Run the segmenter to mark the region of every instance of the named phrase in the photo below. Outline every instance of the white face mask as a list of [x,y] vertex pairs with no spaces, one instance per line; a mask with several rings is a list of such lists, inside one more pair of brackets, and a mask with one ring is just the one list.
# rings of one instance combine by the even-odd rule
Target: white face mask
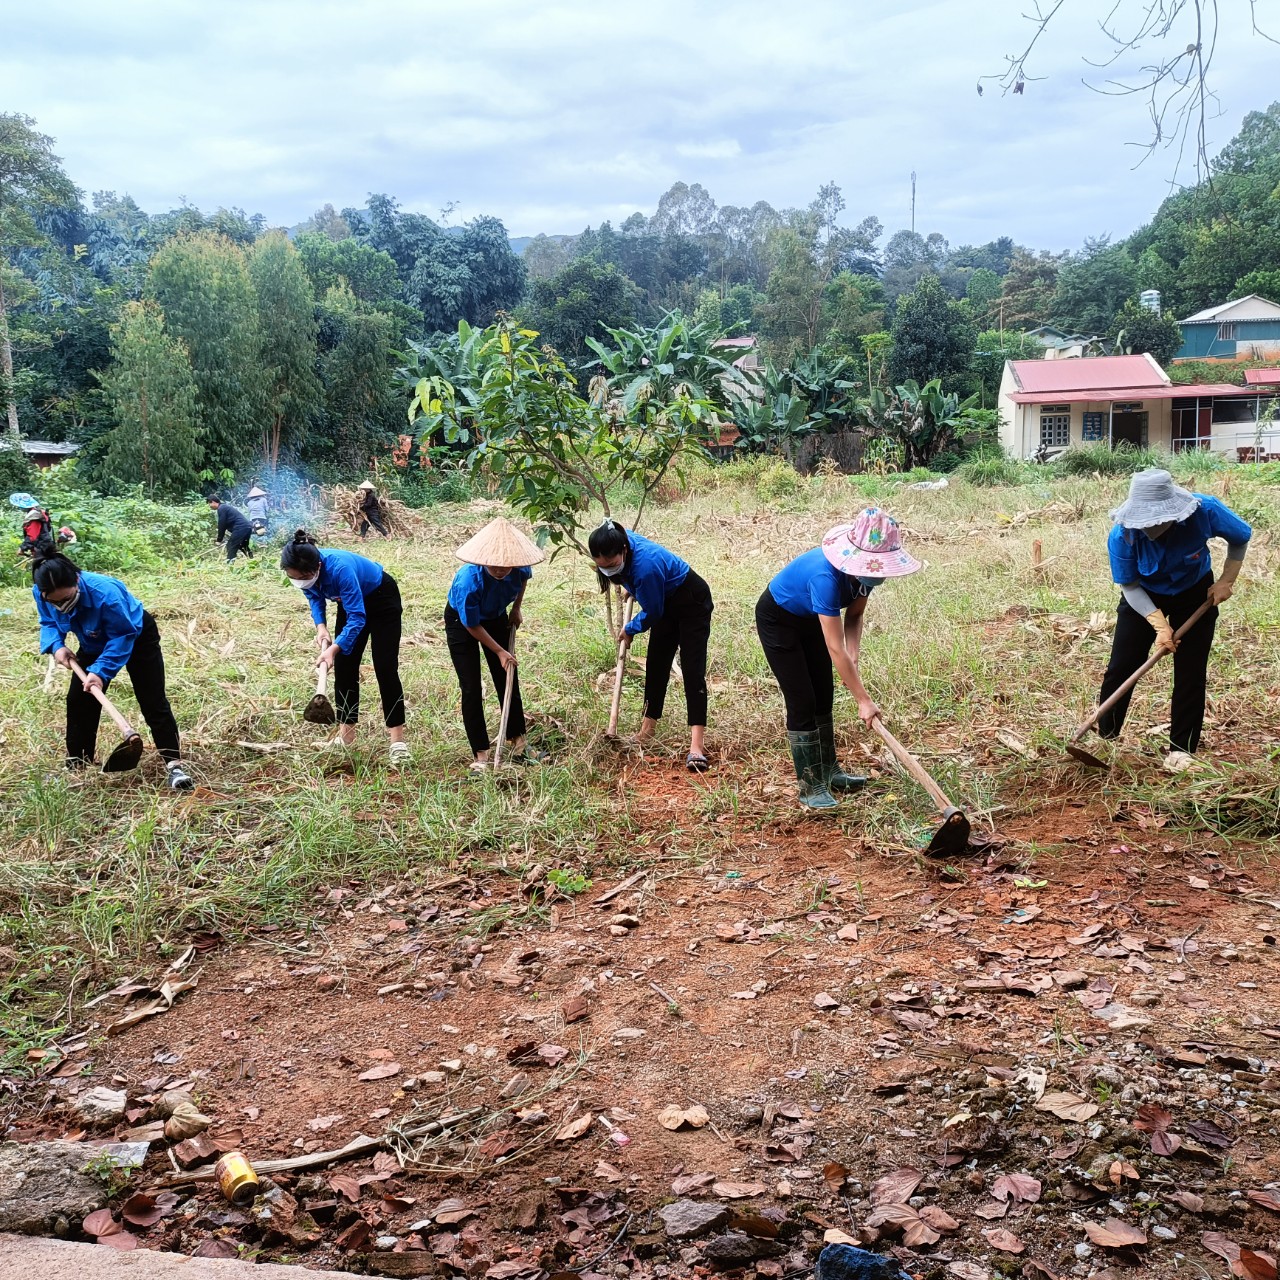
[[321,573],[318,570],[312,577],[305,579],[291,579],[295,586],[301,590],[305,590],[312,587],[317,583]]
[[50,602],[59,613],[66,614],[71,613],[75,608],[81,597],[81,593],[78,587],[73,596],[64,601],[58,602]]
[[621,574],[625,567],[625,562],[616,566],[612,567],[597,566],[600,572],[607,577],[612,578]]

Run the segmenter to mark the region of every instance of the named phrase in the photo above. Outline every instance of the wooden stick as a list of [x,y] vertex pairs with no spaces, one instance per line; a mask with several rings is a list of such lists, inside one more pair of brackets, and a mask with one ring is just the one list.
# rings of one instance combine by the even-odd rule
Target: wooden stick
[[629,639],[625,633],[625,626],[631,619],[635,601],[633,596],[629,601],[624,620],[624,630],[619,642],[618,657],[615,672],[615,680],[607,733],[607,737],[616,738],[627,655],[629,650]]
[[938,785],[911,753],[907,751],[887,729],[878,716],[872,721],[871,726],[884,740],[894,755],[914,780],[925,789],[940,811],[944,813],[953,807]]
[[[130,724],[125,718],[115,707],[102,690],[92,685],[89,691],[105,709],[124,737],[129,738],[138,736]],[[83,683],[87,678],[86,673],[73,657],[69,661],[72,670]]]
[[[492,765],[495,770],[500,766],[503,749],[506,743],[506,736],[517,671],[506,671],[506,681],[497,740],[494,751]],[[509,636],[508,651],[514,654],[517,626],[512,625]]]
[[322,663],[317,665],[317,679],[315,692],[317,696],[327,697],[328,667]]
[[[256,1162],[253,1166],[256,1172],[268,1174],[315,1167],[363,1155],[387,1146],[389,1135],[385,1133],[377,1137],[357,1136],[341,1148],[297,1157]],[[418,1138],[440,1133],[480,1113],[481,1108],[473,1108],[468,1111],[400,1131],[405,1138]],[[216,1165],[211,1165],[158,1179],[155,1186],[173,1186],[214,1179]]]
[[648,870],[642,870],[631,875],[612,889],[608,890],[593,901],[592,905],[598,907],[606,905],[619,895],[636,884],[648,875]]
[[[1070,745],[1078,742],[1107,710],[1113,706],[1148,672],[1163,659],[1169,651],[1161,647],[1114,691],[1105,701],[1101,703],[1079,727],[1069,741]],[[1180,640],[1207,612],[1213,606],[1206,600],[1174,633],[1175,640]]]
[[48,663],[45,675],[42,684],[42,692],[47,693],[51,691],[54,682],[56,669],[57,665],[51,653],[48,658]]

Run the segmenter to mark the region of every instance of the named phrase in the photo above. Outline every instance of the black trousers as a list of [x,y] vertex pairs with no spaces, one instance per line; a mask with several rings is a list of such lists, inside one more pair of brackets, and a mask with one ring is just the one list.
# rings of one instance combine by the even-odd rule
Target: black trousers
[[816,731],[818,718],[832,714],[834,699],[833,667],[819,619],[815,616],[801,618],[778,606],[767,587],[757,602],[755,614],[757,630],[766,658],[782,691],[786,708],[786,726],[789,732]]
[[[507,674],[498,657],[469,633],[452,605],[446,605],[444,617],[449,653],[459,680],[464,727],[473,754],[488,750],[491,744],[486,723],[480,662],[482,651],[492,679],[499,707],[505,696]],[[508,740],[524,737],[526,729],[518,671],[515,675],[507,733]],[[482,620],[480,624],[504,650],[509,647],[511,631],[509,616],[505,612],[497,618]]]
[[678,649],[683,673],[688,726],[703,726],[707,724],[708,693],[706,680],[707,652],[714,605],[708,584],[691,569],[685,579],[665,600],[663,615],[650,627],[645,678],[645,715],[656,720],[662,717],[673,662]]
[[[1181,639],[1173,657],[1173,681],[1169,749],[1194,753],[1199,745],[1205,712],[1207,664],[1219,611],[1215,606]],[[1122,598],[1119,604],[1111,654],[1098,698],[1103,701],[1148,658],[1155,636],[1154,628]],[[1175,595],[1150,594],[1153,601],[1165,614],[1176,631],[1204,601],[1214,576],[1210,572],[1191,588]],[[1132,695],[1132,690],[1098,720],[1097,731],[1104,738],[1115,738],[1120,734]]]
[[[403,689],[398,668],[399,651],[402,628],[402,603],[397,583],[389,573],[384,573],[382,584],[364,598],[366,624],[349,655],[339,652],[334,663],[335,709],[339,723],[350,726],[358,723],[360,696],[360,666],[366,646],[370,644],[374,669],[380,693],[384,722],[387,728],[403,727],[406,718]],[[338,635],[346,624],[346,612],[338,602],[334,635]]]
[[[142,717],[150,730],[156,747],[165,761],[177,761],[180,757],[179,731],[167,696],[164,661],[156,622],[150,612],[144,612],[142,629],[135,642],[126,667]],[[66,754],[69,763],[91,763],[94,758],[102,707],[93,695],[85,691],[79,678],[73,674],[66,697]],[[99,656],[82,654],[77,657],[82,667]]]
[[254,552],[250,541],[251,529],[239,535],[229,533],[226,539],[226,559],[229,564],[237,555],[243,553],[249,558],[254,558]]
[[377,530],[383,538],[390,536],[383,521],[381,511],[377,509],[367,508],[362,509],[363,517],[359,533],[362,538],[366,536],[371,526]]

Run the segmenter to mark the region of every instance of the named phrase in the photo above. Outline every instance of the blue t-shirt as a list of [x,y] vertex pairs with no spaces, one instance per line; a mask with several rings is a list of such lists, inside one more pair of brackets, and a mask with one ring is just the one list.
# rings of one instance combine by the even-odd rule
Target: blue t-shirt
[[314,585],[304,590],[314,622],[318,625],[326,625],[326,601],[333,600],[341,603],[345,616],[345,625],[334,641],[344,654],[350,655],[367,622],[364,598],[381,586],[385,573],[381,565],[355,553],[343,550],[322,550],[320,576]]
[[776,604],[788,612],[801,617],[836,617],[856,599],[869,595],[874,585],[840,571],[828,561],[821,547],[817,547],[794,559],[771,579],[768,589]]
[[515,567],[505,578],[497,579],[481,565],[465,564],[455,574],[448,595],[448,604],[455,609],[463,626],[472,628],[482,626],[485,621],[498,619],[520,594],[525,585],[533,576],[531,567]]
[[38,588],[32,587],[41,628],[41,653],[51,653],[64,646],[68,632],[74,632],[79,639],[81,656],[87,672],[99,675],[104,682],[109,682],[130,659],[134,643],[142,628],[144,608],[119,579],[81,570],[78,583],[80,596],[73,610],[63,614],[41,597]]
[[690,566],[663,546],[628,529],[627,535],[632,550],[622,572],[611,580],[624,586],[640,607],[640,611],[625,626],[626,634],[634,638],[663,616],[666,597],[683,583],[690,571]]
[[1120,585],[1137,582],[1150,592],[1161,595],[1174,595],[1192,587],[1211,571],[1211,558],[1207,540],[1217,536],[1236,546],[1247,543],[1253,534],[1250,526],[1215,496],[1197,494],[1201,504],[1190,516],[1169,528],[1160,538],[1152,539],[1145,532],[1114,525],[1109,534],[1108,549],[1113,580]]

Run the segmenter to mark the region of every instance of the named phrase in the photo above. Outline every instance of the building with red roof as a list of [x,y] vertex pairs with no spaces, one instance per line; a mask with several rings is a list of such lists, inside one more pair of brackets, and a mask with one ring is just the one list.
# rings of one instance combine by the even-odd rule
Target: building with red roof
[[1043,449],[1051,457],[1076,444],[1100,443],[1158,447],[1171,452],[1205,448],[1242,460],[1280,457],[1280,423],[1273,421],[1272,409],[1278,390],[1256,381],[1244,386],[1214,383],[1175,386],[1153,356],[1142,354],[1069,359],[1007,361],[998,399],[1001,444],[1012,457],[1030,458]]

